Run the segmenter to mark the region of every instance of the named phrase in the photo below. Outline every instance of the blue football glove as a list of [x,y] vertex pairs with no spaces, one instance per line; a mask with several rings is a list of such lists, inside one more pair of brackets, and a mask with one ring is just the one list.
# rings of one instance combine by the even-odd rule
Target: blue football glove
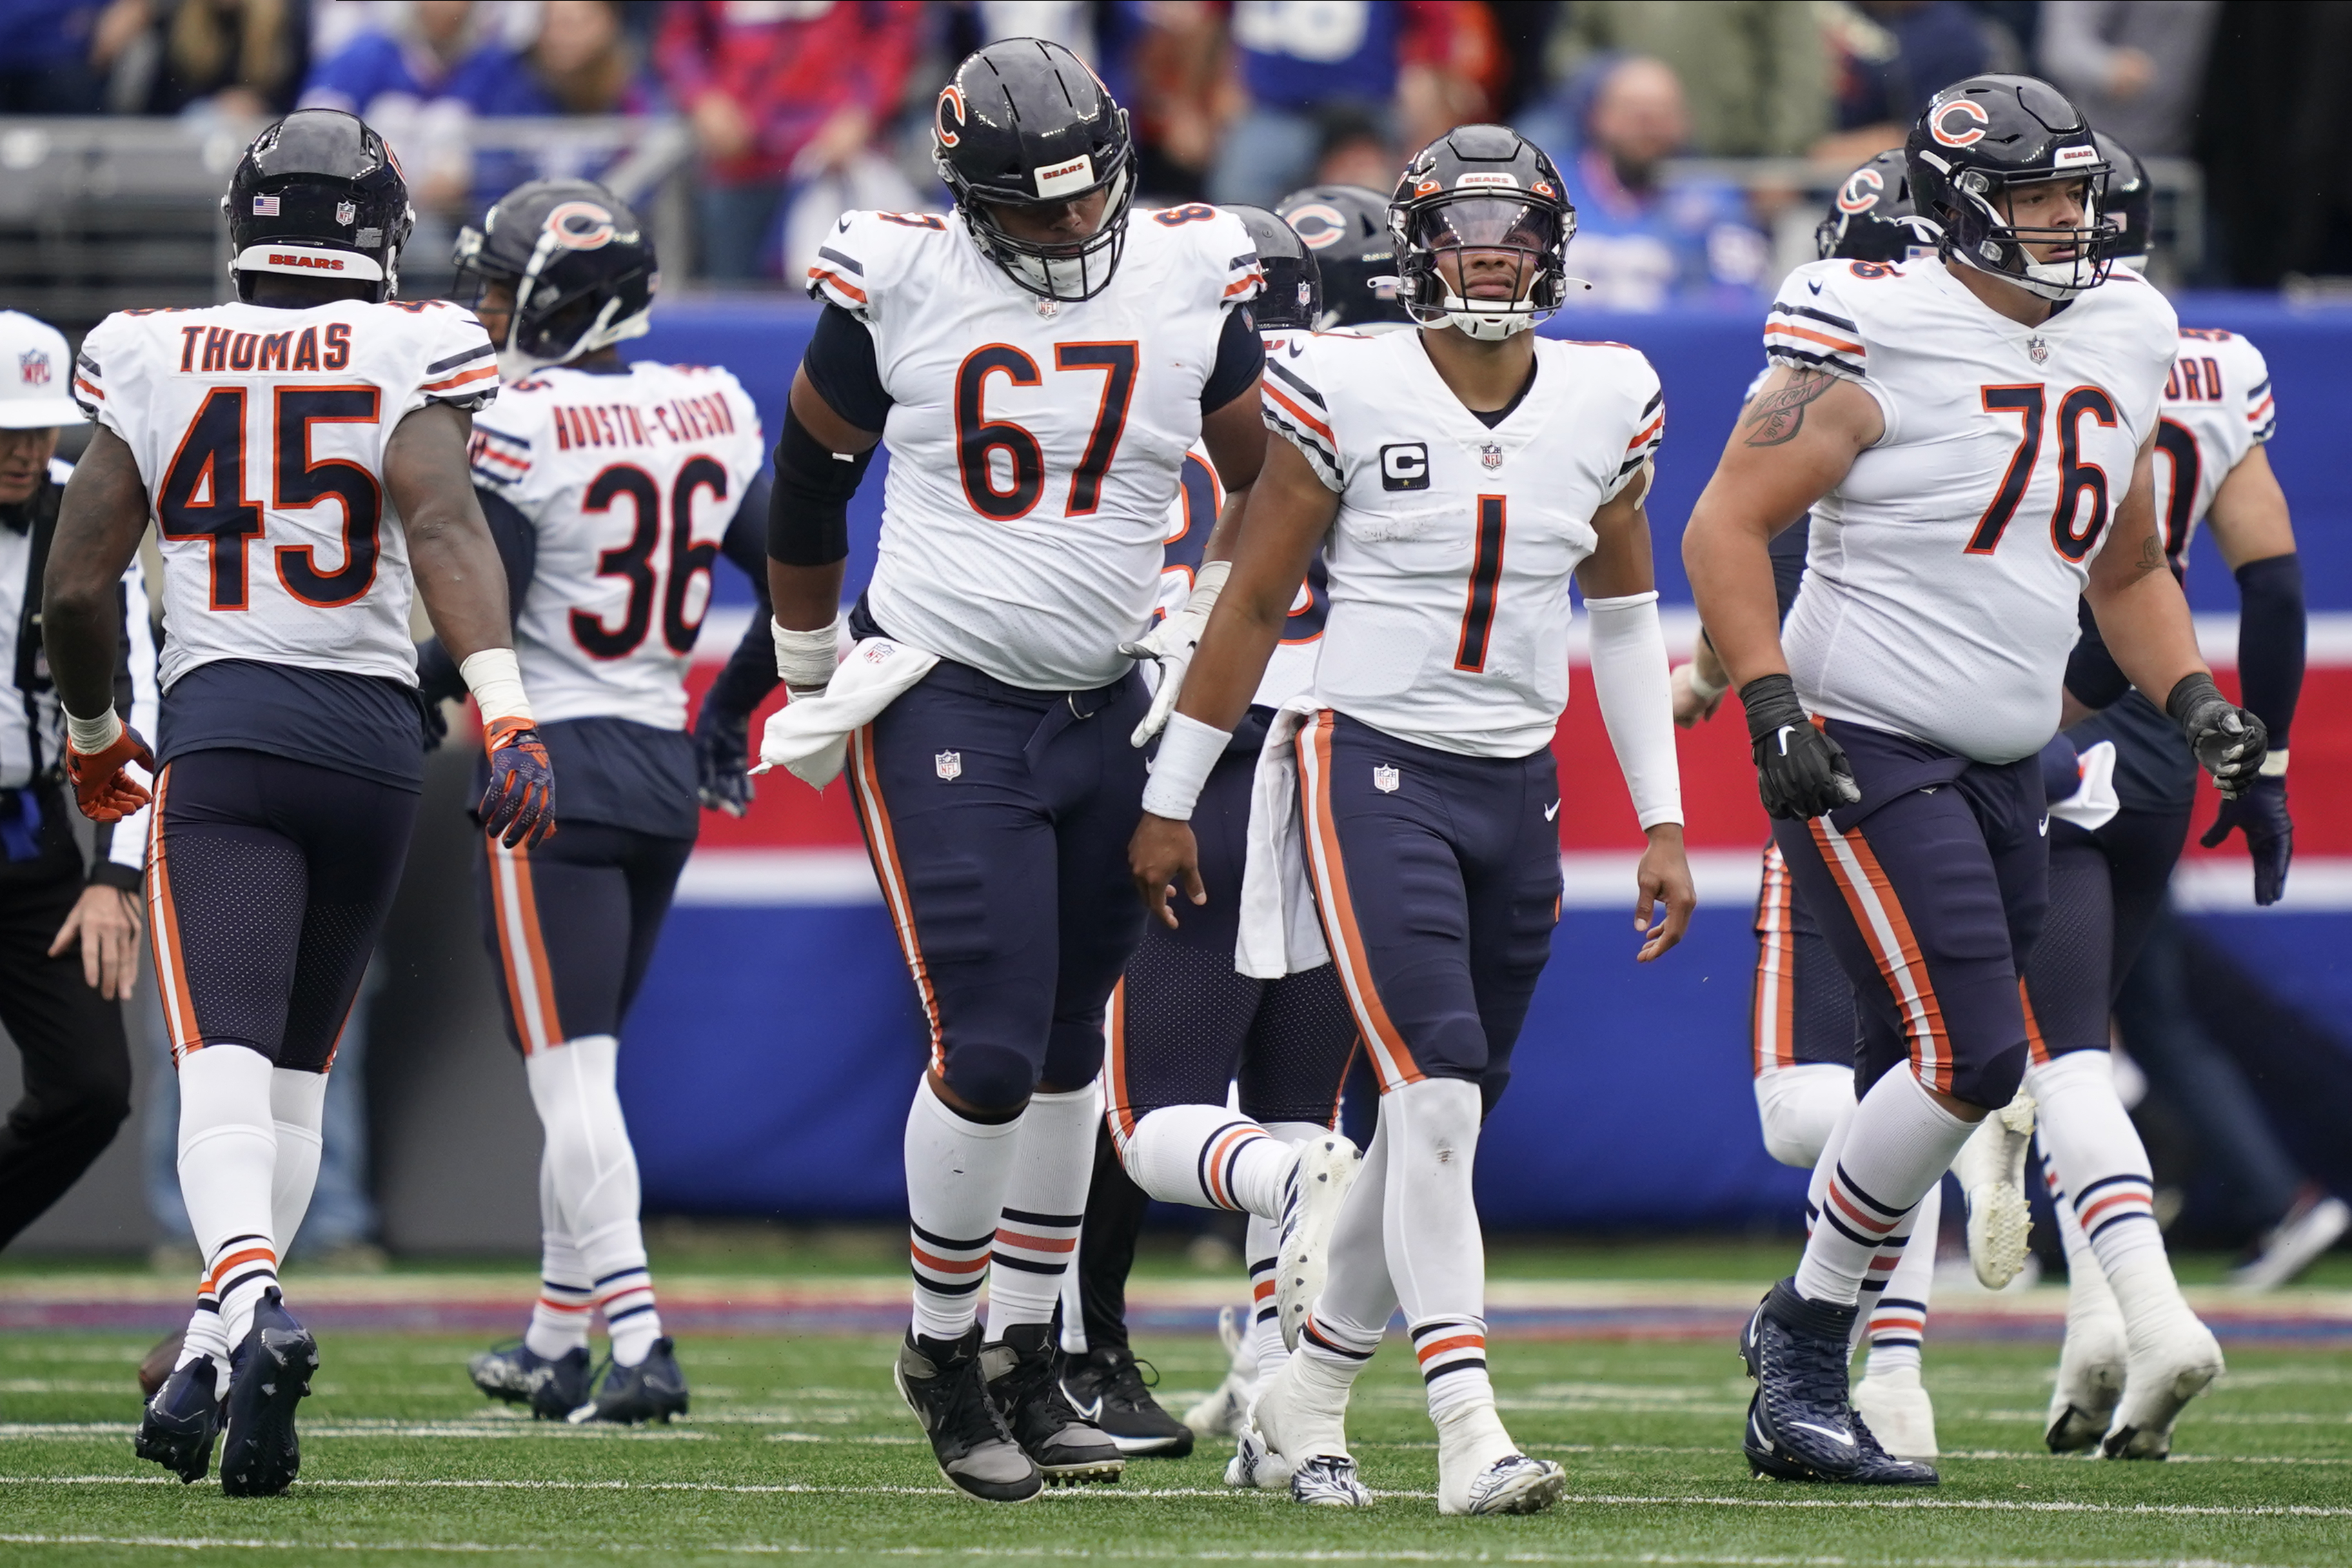
[[702,807],[740,819],[757,792],[748,773],[749,716],[724,713],[706,698],[692,732],[698,775],[698,798]]
[[526,720],[512,717],[495,720],[485,728],[490,779],[476,812],[486,832],[509,849],[536,846],[556,831],[552,803],[553,771],[550,757],[540,733]]
[[2282,898],[2293,852],[2294,826],[2289,810],[2284,776],[2257,778],[2242,795],[2223,799],[2214,822],[2199,842],[2208,850],[2221,845],[2233,829],[2242,830],[2254,871],[2255,898],[2259,905],[2273,904]]

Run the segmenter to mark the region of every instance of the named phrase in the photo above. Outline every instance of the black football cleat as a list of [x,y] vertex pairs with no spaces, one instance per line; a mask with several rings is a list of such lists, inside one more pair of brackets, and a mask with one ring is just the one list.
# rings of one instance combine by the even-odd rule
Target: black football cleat
[[1123,1455],[1181,1458],[1191,1453],[1196,1434],[1158,1405],[1142,1375],[1141,1365],[1126,1347],[1097,1347],[1079,1356],[1064,1356],[1060,1379],[1063,1395],[1075,1410],[1108,1436]]
[[300,1458],[295,1422],[296,1405],[307,1395],[319,1361],[316,1341],[285,1308],[278,1288],[266,1289],[245,1341],[233,1351],[220,1468],[224,1493],[235,1497],[275,1496],[285,1491],[299,1475]]
[[1755,1476],[1865,1485],[1936,1485],[1939,1479],[1933,1467],[1888,1455],[1851,1406],[1847,1391],[1850,1337],[1857,1307],[1806,1301],[1797,1293],[1791,1280],[1774,1286],[1743,1330],[1740,1353],[1759,1387],[1749,1406],[1742,1443]]
[[[1038,1468],[1013,1437],[990,1391],[982,1368],[980,1327],[976,1324],[953,1342],[908,1333],[893,1365],[893,1381],[929,1436],[941,1475],[966,1495],[983,1500],[1012,1503],[1025,1502],[1041,1494],[1044,1482]],[[990,1350],[1009,1364],[1011,1356],[999,1346]]]
[[188,1485],[204,1479],[207,1475],[223,1419],[222,1402],[215,1394],[218,1366],[211,1355],[203,1355],[169,1374],[145,1407],[134,1441],[134,1455],[168,1468]]
[[578,1346],[557,1358],[544,1358],[519,1341],[478,1354],[469,1359],[468,1369],[472,1382],[483,1394],[508,1403],[527,1405],[536,1419],[562,1420],[591,1399],[591,1362],[586,1348]]
[[1015,1440],[1036,1466],[1048,1486],[1112,1483],[1120,1479],[1125,1461],[1118,1447],[1103,1430],[1072,1406],[1056,1375],[1059,1354],[1050,1323],[1012,1325],[1001,1343],[986,1346],[980,1354],[990,1394]]
[[655,1421],[667,1422],[688,1410],[688,1388],[675,1357],[673,1339],[666,1335],[655,1340],[645,1360],[633,1367],[608,1364],[602,1381],[593,1396],[569,1411],[565,1418],[572,1424],[604,1423],[633,1425]]

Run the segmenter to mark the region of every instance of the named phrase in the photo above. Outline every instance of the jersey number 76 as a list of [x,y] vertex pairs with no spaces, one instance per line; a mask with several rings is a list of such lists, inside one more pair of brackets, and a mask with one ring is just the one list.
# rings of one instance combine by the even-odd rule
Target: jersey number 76
[[[2119,423],[2113,402],[2103,389],[2086,384],[2068,391],[2059,402],[2056,420],[2058,441],[2058,493],[2050,525],[2053,545],[2068,562],[2081,562],[2091,553],[2109,520],[2110,486],[2104,468],[2080,460],[2078,426],[2085,414],[2109,429]],[[2042,383],[1984,386],[1979,389],[1980,404],[1987,413],[2016,414],[2021,422],[2020,441],[1996,492],[1965,547],[1965,553],[1988,556],[1995,550],[2032,483],[2042,447],[2046,390]],[[2090,496],[2086,517],[2081,501],[2085,492]]]

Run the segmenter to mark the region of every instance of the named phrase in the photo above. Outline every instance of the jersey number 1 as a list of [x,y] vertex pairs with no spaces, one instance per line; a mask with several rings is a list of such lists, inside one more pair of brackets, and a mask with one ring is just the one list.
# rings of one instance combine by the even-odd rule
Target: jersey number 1
[[1507,528],[1507,499],[1499,496],[1482,496],[1477,498],[1476,530],[1467,598],[1454,669],[1475,674],[1484,671],[1498,597]]
[[[331,497],[342,504],[342,565],[322,570],[312,546],[279,546],[274,560],[279,580],[293,597],[312,607],[331,608],[356,602],[372,588],[379,553],[382,495],[375,476],[358,462],[343,459],[311,460],[311,427],[318,423],[376,423],[379,418],[379,390],[373,386],[280,387],[274,392],[271,507],[306,509]],[[184,434],[155,496],[159,531],[168,540],[203,540],[209,548],[209,607],[215,612],[248,609],[248,546],[267,531],[263,504],[248,497],[246,469],[247,388],[212,389]]]
[[[2079,563],[2091,553],[2109,520],[2109,485],[2104,468],[2080,460],[2079,425],[2084,414],[2111,429],[2119,423],[2113,402],[2101,388],[2085,385],[2070,390],[2060,401],[2056,417],[2059,457],[2058,494],[2050,524],[2053,545],[2066,560]],[[1965,548],[1965,553],[1986,556],[1994,552],[2032,480],[2042,445],[2046,390],[2042,383],[1980,387],[1980,406],[1989,413],[2016,414],[2021,420],[2020,442],[1997,490]],[[2085,517],[2081,498],[2087,490],[2090,502]]]
[[[967,356],[959,369],[955,387],[955,415],[959,469],[967,498],[976,513],[1004,523],[1024,517],[1042,499],[1046,460],[1036,435],[1016,422],[988,420],[984,409],[985,384],[992,374],[1002,374],[1015,386],[1040,387],[1043,378],[1035,360],[1018,348],[1000,343],[984,346]],[[1057,371],[1097,371],[1105,377],[1093,429],[1071,477],[1064,517],[1087,516],[1098,508],[1105,478],[1121,438],[1136,381],[1139,345],[1133,341],[1059,343],[1054,350]],[[998,486],[992,455],[1001,451],[1010,459],[1011,486]]]

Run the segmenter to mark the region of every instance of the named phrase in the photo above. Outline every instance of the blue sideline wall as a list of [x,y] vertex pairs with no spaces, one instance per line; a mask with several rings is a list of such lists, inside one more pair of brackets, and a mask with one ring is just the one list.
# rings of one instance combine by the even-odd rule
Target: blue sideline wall
[[[622,1080],[650,1208],[677,1212],[881,1218],[903,1212],[899,1147],[908,1095],[924,1058],[920,1022],[882,908],[678,908],[628,1027]],[[1642,1229],[1786,1225],[1801,1194],[1801,1176],[1772,1164],[1760,1148],[1744,1055],[1751,943],[1746,909],[1718,905],[1701,913],[1685,946],[1663,965],[1636,967],[1622,913],[1572,911],[1564,918],[1517,1059],[1517,1075],[1481,1149],[1482,1203],[1496,1227]],[[2267,297],[2192,296],[2179,301],[2183,323],[2243,331],[2268,354],[2281,414],[2273,460],[2293,503],[2314,609],[2352,611],[2352,470],[2342,460],[2343,433],[2352,428],[2352,310],[2294,311]],[[1662,590],[1686,601],[1678,535],[1760,359],[1756,316],[1706,311],[1654,316],[1578,315],[1558,325],[1563,335],[1628,341],[1658,367],[1668,395],[1669,434],[1654,511]],[[2352,914],[2200,915],[2200,926],[2352,1054]],[[729,365],[759,401],[772,437],[814,313],[797,304],[665,305],[633,356]],[[852,589],[871,570],[881,488],[877,472],[853,510]],[[2201,542],[2190,595],[2200,611],[2235,611],[2229,573]],[[719,572],[721,601],[743,597],[739,580]]]

